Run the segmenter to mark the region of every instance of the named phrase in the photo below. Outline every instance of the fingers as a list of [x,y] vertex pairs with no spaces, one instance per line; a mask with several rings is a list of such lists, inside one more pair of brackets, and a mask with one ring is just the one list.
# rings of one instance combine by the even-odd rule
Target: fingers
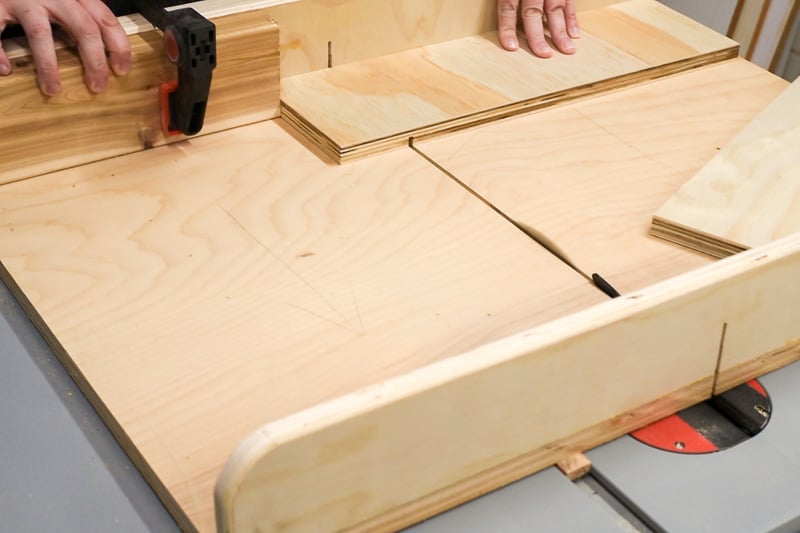
[[562,2],[553,2],[548,0],[547,5],[547,17],[548,27],[553,42],[558,50],[566,54],[571,54],[575,53],[576,49],[568,32],[565,7]]
[[521,15],[527,41],[532,51],[537,57],[548,58],[553,55],[553,50],[546,41],[544,29],[544,0],[522,0]]
[[566,21],[567,31],[569,36],[574,39],[580,38],[580,29],[578,21],[576,4],[574,0],[567,0],[564,9],[564,14]]
[[64,2],[53,3],[59,8],[53,8],[51,15],[77,42],[79,52],[84,69],[84,80],[90,91],[97,93],[104,91],[107,87],[109,69],[105,54],[104,45],[99,27],[91,15],[76,2],[67,7]]
[[106,49],[109,53],[109,59],[111,67],[114,73],[121,76],[125,75],[130,71],[132,60],[130,41],[118,20],[105,3],[100,0],[80,0],[80,2],[98,26]]
[[[0,72],[0,76],[6,76],[10,74],[12,69],[11,63],[5,51],[2,46],[2,40],[0,40]],[[0,39],[2,38],[2,33],[5,29],[5,23],[0,23]]]
[[[92,92],[102,92],[108,87],[109,63],[115,74],[126,75],[131,69],[131,49],[127,36],[114,15],[102,0],[0,0],[0,11],[5,11],[5,16],[0,17],[0,34],[6,21],[17,21],[22,25],[26,33],[36,69],[38,82],[42,92],[49,96],[57,94],[61,88],[56,55],[50,22],[57,22],[76,40],[84,71],[84,79],[87,86]],[[11,72],[11,65],[0,44],[0,76]]]
[[561,52],[567,54],[575,53],[576,49],[573,39],[580,38],[580,30],[577,17],[575,0],[498,0],[498,34],[501,45],[508,50],[517,50],[519,46],[517,34],[517,19],[521,16],[527,42],[533,53],[537,56],[545,58],[551,57],[554,51],[548,42],[545,30],[546,26],[555,47]]
[[34,6],[16,15],[17,19],[24,29],[28,39],[37,73],[37,79],[41,92],[49,97],[58,93],[61,87],[53,38],[48,15],[44,8],[40,6]]
[[501,45],[507,50],[514,51],[519,48],[519,44],[517,34],[518,6],[519,0],[498,0],[498,35]]

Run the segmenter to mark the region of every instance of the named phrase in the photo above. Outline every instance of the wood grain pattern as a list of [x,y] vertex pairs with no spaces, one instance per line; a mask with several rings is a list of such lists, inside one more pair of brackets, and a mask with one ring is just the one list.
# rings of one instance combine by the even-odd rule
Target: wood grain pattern
[[712,265],[459,356],[261,428],[242,444],[224,470],[217,488],[220,531],[312,531],[316,530],[393,531],[559,461],[577,449],[588,449],[678,407],[710,395],[714,368],[721,349],[723,362],[729,357],[728,344],[721,341],[725,325],[743,331],[772,320],[776,309],[791,308],[791,318],[769,332],[771,346],[800,344],[800,290],[772,290],[793,281],[800,266],[800,234]]
[[[492,31],[497,27],[497,0],[304,0],[276,6],[268,11],[281,27],[281,70],[283,78],[328,68],[330,59],[333,66],[337,66]],[[576,7],[580,12],[618,2],[622,0],[577,0]]]
[[[63,91],[55,97],[44,97],[37,88],[34,67],[29,55],[20,50],[14,54],[15,74],[0,80],[0,112],[4,116],[0,128],[0,185],[52,171],[150,148],[167,142],[162,133],[158,88],[161,83],[176,78],[175,68],[165,57],[161,33],[152,29],[130,35],[134,59],[133,71],[124,78],[111,77],[108,90],[101,95],[93,95],[84,87],[82,67],[74,49],[63,49],[58,52]],[[262,10],[213,19],[217,26],[218,66],[215,70],[203,134],[271,118],[279,115],[278,28]],[[180,135],[169,142],[182,139]]]
[[7,280],[46,333],[57,352],[184,526],[213,529],[213,486],[226,459],[245,436],[262,425],[337,396],[371,385],[604,300],[602,294],[409,149],[344,167],[326,164],[290,135],[279,121],[270,121],[0,187],[0,256]]
[[785,88],[785,82],[739,58],[561,108],[487,125],[439,139],[414,144],[513,219],[538,229],[560,245],[581,270],[600,273],[621,292],[633,291],[708,263],[710,259],[648,236],[652,213],[751,119]]
[[722,257],[800,231],[800,109],[800,80],[784,91],[658,210],[653,218],[653,234],[718,257]]
[[347,161],[406,143],[410,137],[423,137],[457,129],[638,82],[655,78],[736,55],[736,46],[734,42],[651,0],[629,0],[581,13],[583,35],[574,56],[559,55],[547,60],[535,59],[525,50],[510,54],[499,46],[493,32],[282,79],[282,110],[286,119],[336,161]]

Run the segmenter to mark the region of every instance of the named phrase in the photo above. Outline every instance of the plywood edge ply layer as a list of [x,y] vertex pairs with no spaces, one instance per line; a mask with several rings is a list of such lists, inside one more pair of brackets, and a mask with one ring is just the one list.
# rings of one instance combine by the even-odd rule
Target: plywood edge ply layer
[[[53,171],[142,150],[185,138],[181,136],[166,138],[162,132],[160,103],[158,93],[160,84],[177,78],[177,71],[164,54],[162,33],[149,27],[141,28],[129,27],[133,58],[132,71],[125,77],[110,76],[107,92],[97,95],[90,93],[83,84],[83,69],[74,50],[65,48],[58,51],[62,89],[58,96],[46,97],[38,91],[34,65],[28,51],[19,49],[12,53],[13,75],[0,79],[0,111],[4,117],[0,129],[0,185]],[[217,47],[218,65],[214,72],[205,123],[202,135],[279,116],[279,68],[278,27],[262,9],[212,18],[217,27]]]
[[[560,461],[569,454],[595,446],[711,395],[717,365],[724,370],[737,361],[753,361],[777,347],[785,347],[781,364],[800,358],[800,305],[800,286],[792,281],[800,264],[800,235],[722,261],[571,316],[497,342],[263,427],[243,442],[222,473],[216,492],[219,531],[284,530],[394,531]],[[737,331],[741,334],[774,322],[773,313],[780,308],[792,315],[763,331],[757,340],[743,343],[724,332]],[[744,381],[769,370],[755,367],[737,378]]]
[[715,256],[722,256],[764,244],[778,238],[800,231],[800,152],[797,147],[800,143],[800,81],[796,81],[781,94],[720,151],[654,214],[652,224],[652,234],[696,249]]

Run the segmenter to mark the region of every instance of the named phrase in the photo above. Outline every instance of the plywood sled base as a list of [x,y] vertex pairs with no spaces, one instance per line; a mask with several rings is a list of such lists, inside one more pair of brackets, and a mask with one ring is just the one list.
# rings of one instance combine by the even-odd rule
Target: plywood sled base
[[10,274],[0,260],[0,279],[8,288],[23,310],[42,336],[58,359],[78,386],[93,408],[99,415],[114,437],[150,486],[183,531],[196,531],[191,521],[137,449],[123,428],[112,415],[103,401],[77,365],[68,357],[58,338],[53,333],[29,299]]
[[709,396],[719,368],[726,388],[772,369],[755,363],[766,356],[776,364],[785,364],[800,356],[800,284],[794,283],[800,263],[800,236],[795,236],[719,262],[577,314],[484,347],[263,427],[242,443],[225,468],[216,489],[218,525],[222,531],[246,530],[395,529],[565,458],[565,454],[592,446]]

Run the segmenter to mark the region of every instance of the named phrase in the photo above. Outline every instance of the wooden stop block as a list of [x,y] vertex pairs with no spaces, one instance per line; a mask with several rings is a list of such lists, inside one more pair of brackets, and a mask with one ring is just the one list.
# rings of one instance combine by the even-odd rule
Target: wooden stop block
[[575,453],[561,460],[556,465],[563,474],[573,481],[587,474],[591,471],[592,465],[591,461],[582,453]]

